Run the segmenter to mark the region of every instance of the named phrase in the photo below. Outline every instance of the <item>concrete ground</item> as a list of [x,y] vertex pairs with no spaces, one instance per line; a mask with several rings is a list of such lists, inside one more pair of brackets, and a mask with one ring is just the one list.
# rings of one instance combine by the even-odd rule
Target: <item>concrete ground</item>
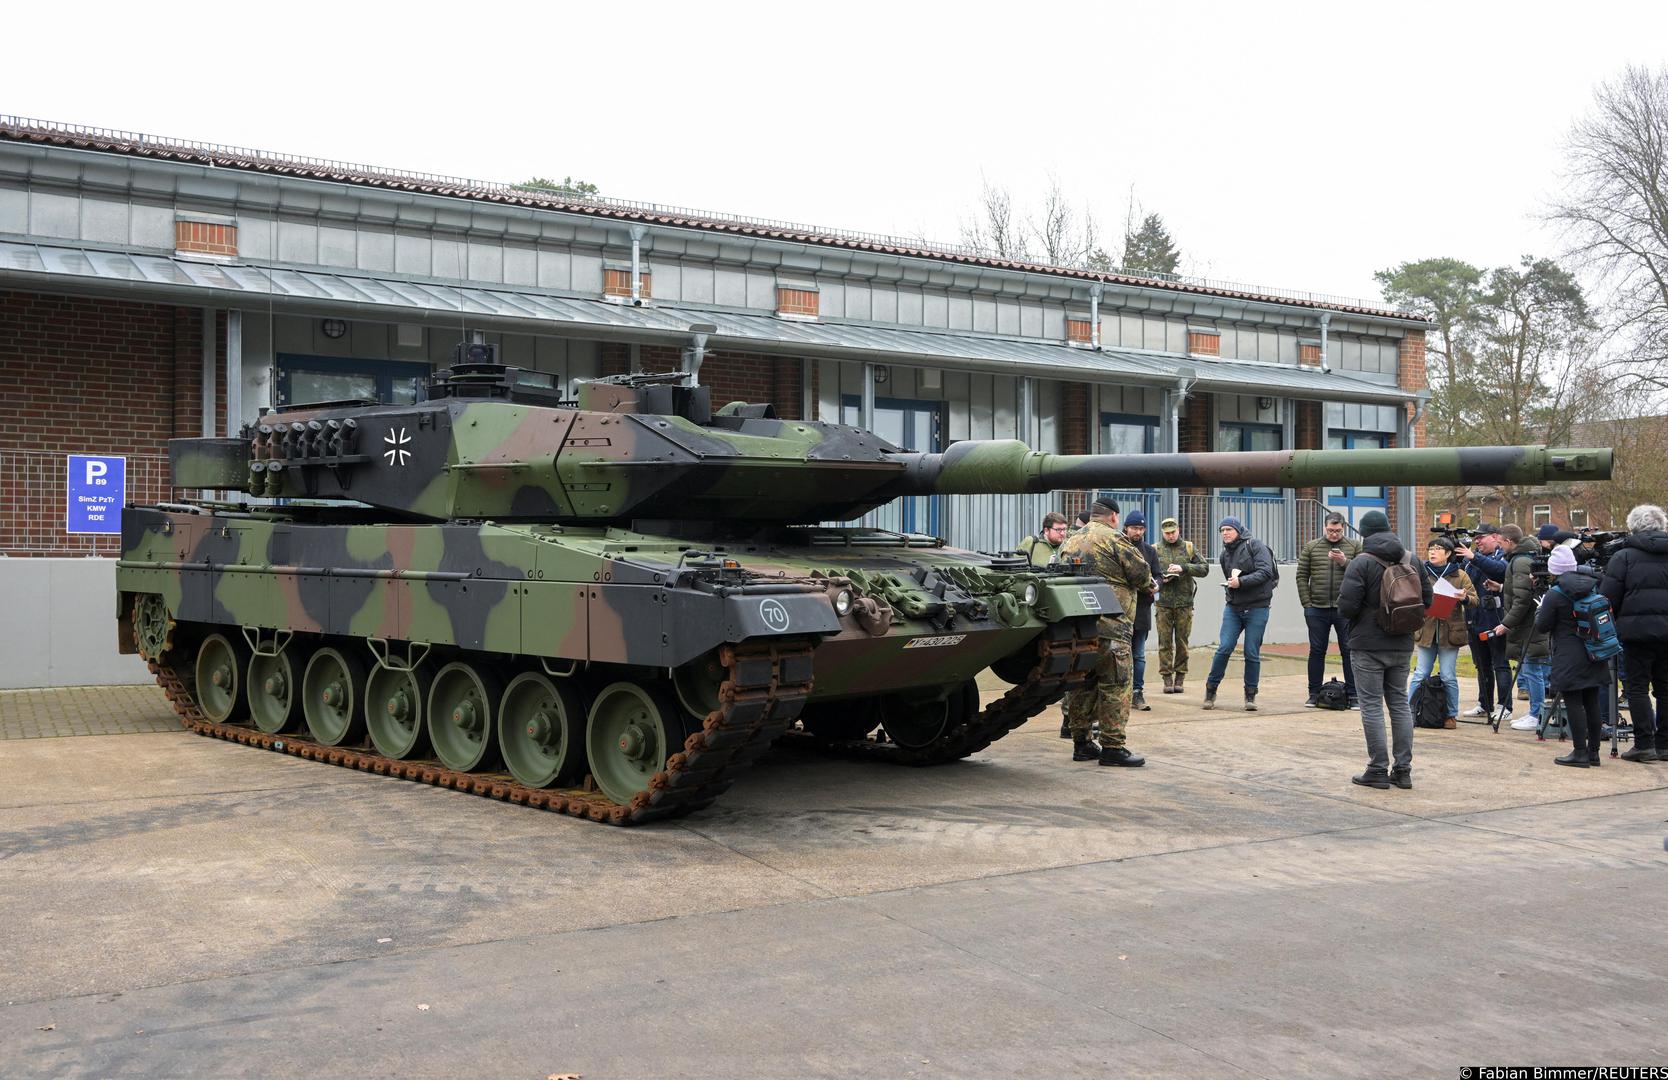
[[[1198,711],[1199,686],[1183,699],[1153,693],[1130,739],[1150,760],[1138,771],[1072,764],[1053,709],[969,762],[920,770],[775,753],[711,809],[678,823],[626,831],[174,732],[155,690],[105,688],[0,697],[0,1075],[11,1076],[406,1076],[583,1077],[1346,1076],[1453,1075],[1466,1064],[1668,1064],[1668,951],[1659,927],[1668,899],[1668,764],[1557,768],[1557,746],[1479,726],[1417,734],[1414,791],[1362,789],[1348,782],[1364,761],[1358,715],[1301,709],[1303,679],[1267,666],[1259,713]],[[77,734],[103,715],[120,734]]]

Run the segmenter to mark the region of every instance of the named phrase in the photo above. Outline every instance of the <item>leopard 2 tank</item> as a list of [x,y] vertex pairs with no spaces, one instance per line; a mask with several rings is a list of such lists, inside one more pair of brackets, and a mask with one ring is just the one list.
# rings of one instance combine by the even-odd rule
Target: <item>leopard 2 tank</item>
[[[769,406],[732,403],[713,410],[708,391],[680,374],[612,377],[580,385],[576,402],[523,382],[517,369],[462,361],[432,377],[426,400],[410,404],[338,402],[271,409],[234,439],[175,439],[170,446],[173,487],[245,494],[125,508],[117,580],[120,647],[145,658],[185,724],[201,734],[624,825],[704,808],[783,735],[915,765],[948,762],[982,750],[1080,684],[1098,656],[1098,620],[1121,614],[1110,588],[1072,566],[1036,568],[1017,556],[958,551],[931,537],[816,524],[855,518],[898,497],[921,494],[1042,492],[1061,488],[1406,483],[1538,482],[1608,476],[1610,451],[1520,447],[1105,456],[1046,455],[1011,441],[957,443],[943,453],[907,452],[858,427],[776,418]],[[988,667],[1012,687],[983,707],[974,678]]]

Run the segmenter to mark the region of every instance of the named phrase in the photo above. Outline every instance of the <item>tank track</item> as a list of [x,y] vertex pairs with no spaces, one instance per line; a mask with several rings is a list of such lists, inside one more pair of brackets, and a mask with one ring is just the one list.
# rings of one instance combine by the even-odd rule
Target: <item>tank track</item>
[[353,769],[415,781],[615,825],[634,825],[672,818],[707,806],[732,785],[737,773],[759,757],[795,722],[811,690],[813,642],[771,640],[724,647],[720,658],[729,675],[719,688],[719,704],[685,741],[683,750],[670,756],[664,769],[651,778],[648,790],[640,792],[626,805],[617,804],[595,791],[526,787],[505,773],[457,772],[432,761],[392,760],[371,750],[325,746],[300,733],[269,734],[241,725],[215,722],[202,715],[186,681],[167,664],[151,661],[148,665],[184,726],[195,733]]
[[801,730],[791,733],[790,744],[820,752],[903,765],[922,766],[949,763],[983,750],[1082,684],[1100,656],[1098,618],[1093,615],[1050,624],[1038,638],[1036,663],[1025,678],[975,716],[922,748],[906,748],[873,736],[859,740],[829,740]]

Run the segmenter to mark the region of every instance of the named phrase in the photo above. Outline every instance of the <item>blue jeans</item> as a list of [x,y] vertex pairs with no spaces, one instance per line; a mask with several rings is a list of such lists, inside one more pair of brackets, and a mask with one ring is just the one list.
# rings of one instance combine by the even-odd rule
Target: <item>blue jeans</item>
[[1434,646],[1419,646],[1416,651],[1416,669],[1410,688],[1409,697],[1411,701],[1412,691],[1429,676],[1434,666],[1439,666],[1440,674],[1445,690],[1446,710],[1443,717],[1458,717],[1459,693],[1457,674],[1458,647]]
[[1207,691],[1214,690],[1222,681],[1229,659],[1242,632],[1244,636],[1245,689],[1249,693],[1256,693],[1260,674],[1260,650],[1269,614],[1269,608],[1263,607],[1242,609],[1229,605],[1224,610],[1217,649],[1206,682]]
[[1544,719],[1542,712],[1551,667],[1550,660],[1526,660],[1519,664],[1518,681],[1529,693],[1529,713]]
[[1151,629],[1150,624],[1145,628],[1135,629],[1132,633],[1132,640],[1131,644],[1133,659],[1132,693],[1139,694],[1143,692],[1144,686],[1145,657],[1146,643]]
[[1308,677],[1308,692],[1311,697],[1319,694],[1325,675],[1325,662],[1331,634],[1335,629],[1339,643],[1347,698],[1352,701],[1357,697],[1348,644],[1349,624],[1334,608],[1306,607],[1304,613],[1309,636]]

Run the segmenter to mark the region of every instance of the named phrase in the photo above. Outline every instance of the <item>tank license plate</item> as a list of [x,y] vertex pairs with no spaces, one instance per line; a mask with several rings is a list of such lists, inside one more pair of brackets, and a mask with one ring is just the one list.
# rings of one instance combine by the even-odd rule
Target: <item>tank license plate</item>
[[903,646],[905,649],[943,647],[956,645],[963,641],[967,635],[957,635],[922,637],[912,639]]

